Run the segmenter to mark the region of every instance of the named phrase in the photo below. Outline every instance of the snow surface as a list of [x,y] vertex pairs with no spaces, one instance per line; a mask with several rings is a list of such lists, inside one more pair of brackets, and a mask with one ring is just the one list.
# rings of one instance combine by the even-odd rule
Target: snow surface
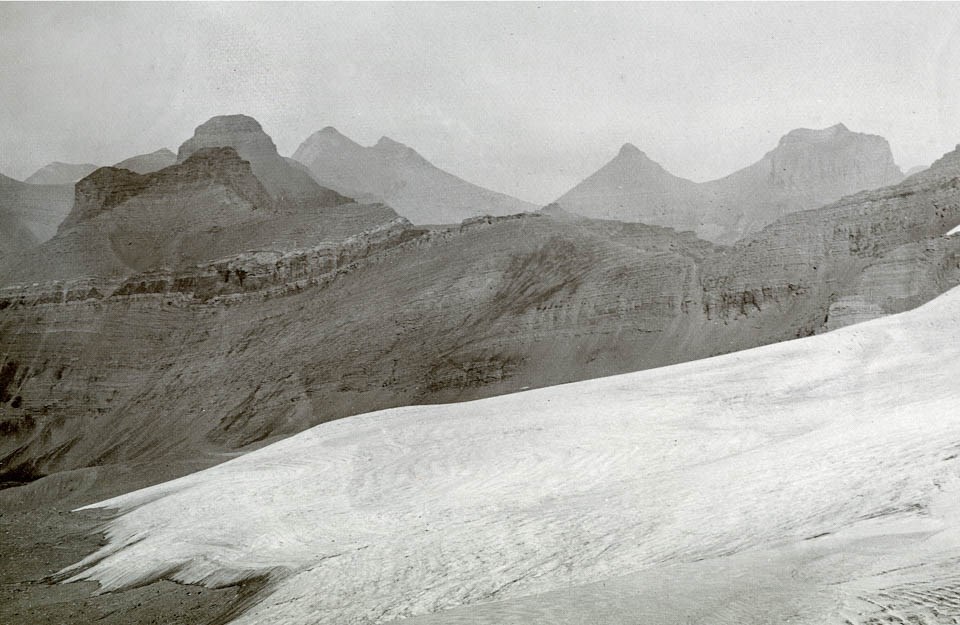
[[960,234],[960,225],[958,225],[952,229],[943,236],[953,236],[957,234]]
[[104,548],[68,570],[71,580],[97,580],[105,592],[161,578],[218,586],[266,575],[271,581],[256,604],[236,619],[237,624],[376,623],[412,616],[412,623],[820,623],[951,622],[960,616],[960,368],[960,288],[916,310],[804,339],[675,366],[458,404],[393,409],[328,423],[214,468],[90,506],[120,510]]

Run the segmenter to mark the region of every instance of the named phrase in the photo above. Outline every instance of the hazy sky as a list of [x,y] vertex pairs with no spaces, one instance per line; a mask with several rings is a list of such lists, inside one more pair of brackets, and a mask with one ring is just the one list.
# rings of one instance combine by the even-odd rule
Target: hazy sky
[[960,4],[850,4],[504,4],[246,4],[20,4],[0,3],[0,172],[21,179],[49,161],[109,163],[165,146],[175,150],[201,122],[214,115],[242,112],[256,117],[287,156],[311,133],[329,124],[366,146],[384,134],[413,147],[438,166],[479,184],[541,204],[553,200],[615,155],[623,142],[632,142],[673,173],[698,181],[719,177],[759,159],[788,129],[844,123],[851,129],[886,136],[901,167],[928,164],[960,142]]

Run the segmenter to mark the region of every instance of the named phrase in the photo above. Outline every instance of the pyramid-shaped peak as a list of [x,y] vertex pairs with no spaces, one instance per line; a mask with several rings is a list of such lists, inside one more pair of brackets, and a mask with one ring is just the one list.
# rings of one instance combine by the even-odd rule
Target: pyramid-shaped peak
[[645,153],[643,152],[632,143],[626,142],[628,143],[624,143],[619,152],[619,156],[641,156],[646,157]]
[[338,147],[349,146],[358,148],[361,146],[332,126],[327,126],[312,134],[300,147],[306,150],[312,146],[316,149],[318,147]]
[[209,147],[234,147],[243,159],[254,161],[278,157],[276,146],[257,120],[247,115],[237,114],[213,117],[196,128],[194,136],[181,145],[178,154],[178,162],[182,162],[199,149]]

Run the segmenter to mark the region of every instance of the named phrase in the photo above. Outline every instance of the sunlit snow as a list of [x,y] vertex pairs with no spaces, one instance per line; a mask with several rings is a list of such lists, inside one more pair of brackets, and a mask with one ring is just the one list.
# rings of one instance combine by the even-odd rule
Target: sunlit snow
[[[867,622],[873,613],[945,623],[960,615],[960,414],[960,288],[918,309],[809,338],[676,366],[465,403],[386,410],[326,424],[203,472],[97,504],[123,513],[109,526],[108,545],[70,570],[73,580],[97,580],[105,591],[163,578],[219,586],[267,574],[271,581],[259,602],[236,619],[237,623],[377,623],[416,615],[424,623],[636,622],[638,612],[662,606],[644,622],[815,623]],[[612,602],[634,600],[637,606],[592,622]],[[475,607],[427,616],[466,603]]]

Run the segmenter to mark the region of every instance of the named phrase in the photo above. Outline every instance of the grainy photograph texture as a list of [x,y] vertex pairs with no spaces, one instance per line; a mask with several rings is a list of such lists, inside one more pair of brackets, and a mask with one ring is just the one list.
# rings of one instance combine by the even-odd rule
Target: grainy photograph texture
[[0,30],[0,625],[217,625],[958,625],[960,611],[960,5],[951,3],[341,3],[1,3]]

